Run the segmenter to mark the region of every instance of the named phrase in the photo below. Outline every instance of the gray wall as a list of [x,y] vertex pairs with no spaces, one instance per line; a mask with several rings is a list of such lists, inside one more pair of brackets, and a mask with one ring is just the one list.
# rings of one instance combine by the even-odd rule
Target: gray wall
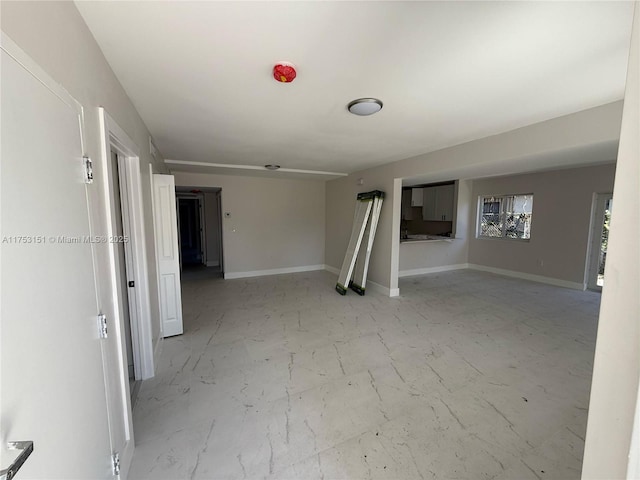
[[[612,192],[615,169],[615,164],[605,165],[479,180],[473,182],[472,204],[470,222],[472,226],[469,244],[468,263],[475,264],[558,279],[580,284],[584,283],[593,194]],[[478,197],[482,195],[520,194],[534,193],[531,237],[529,241],[476,238]]]
[[325,182],[314,180],[277,179],[273,178],[199,174],[175,172],[177,186],[210,187],[221,187],[222,211],[231,213],[229,218],[223,217],[223,247],[225,275],[230,275],[268,270],[320,266],[324,264],[325,212]]

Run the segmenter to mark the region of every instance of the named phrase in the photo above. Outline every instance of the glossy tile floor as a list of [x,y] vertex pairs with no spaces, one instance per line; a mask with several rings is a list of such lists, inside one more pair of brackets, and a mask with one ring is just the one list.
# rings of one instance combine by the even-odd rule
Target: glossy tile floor
[[576,479],[580,476],[600,294],[580,292],[473,271],[459,271],[401,279],[401,297],[392,299],[376,294],[339,296],[333,289],[337,278],[326,271],[227,281],[201,274],[183,280],[185,335],[165,340],[157,378],[143,382],[134,414],[137,446],[129,478],[134,479],[502,479]]

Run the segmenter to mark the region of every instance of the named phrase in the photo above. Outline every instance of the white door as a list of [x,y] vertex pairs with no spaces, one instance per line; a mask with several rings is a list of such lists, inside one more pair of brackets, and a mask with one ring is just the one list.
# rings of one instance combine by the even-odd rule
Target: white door
[[[113,209],[115,229],[111,232],[115,240],[108,245],[115,250],[115,260],[121,268],[114,270],[115,278],[112,282],[112,288],[116,288],[122,302],[121,309],[118,302],[114,302],[115,311],[112,319],[108,319],[109,329],[107,338],[103,339],[103,351],[110,418],[110,432],[113,452],[118,452],[121,469],[121,478],[125,478],[132,460],[134,447],[132,416],[131,391],[133,384],[131,380],[131,366],[135,367],[134,378],[140,367],[139,351],[133,348],[134,343],[138,345],[136,331],[132,326],[131,320],[136,311],[135,295],[129,295],[126,275],[131,269],[131,261],[130,246],[133,241],[129,226],[129,219],[121,205],[126,182],[121,181],[124,177],[118,166],[120,157],[114,152],[110,152],[109,160],[112,171],[111,182],[100,179],[108,190],[110,199],[117,207]],[[101,175],[108,176],[108,167],[101,170]],[[121,241],[124,236],[129,238],[128,242]]]
[[0,297],[2,324],[0,401],[2,405],[1,440],[34,440],[34,452],[16,476],[21,479],[112,478],[111,449],[101,343],[98,333],[96,284],[91,244],[84,240],[91,234],[86,186],[83,179],[82,151],[78,104],[47,78],[46,83],[58,89],[55,94],[40,81],[45,75],[34,66],[38,79],[6,52],[24,55],[3,35],[1,85],[1,217],[2,260]]
[[164,337],[183,334],[180,274],[175,188],[173,175],[154,174],[154,223],[157,258],[157,267],[159,279],[160,311]]

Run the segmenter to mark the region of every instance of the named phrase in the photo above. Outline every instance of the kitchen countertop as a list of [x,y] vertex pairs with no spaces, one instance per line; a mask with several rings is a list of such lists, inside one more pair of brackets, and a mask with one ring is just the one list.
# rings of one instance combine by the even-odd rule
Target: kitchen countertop
[[411,234],[405,239],[401,238],[400,243],[410,243],[427,242],[440,241],[444,241],[451,242],[455,238],[441,235],[416,234]]

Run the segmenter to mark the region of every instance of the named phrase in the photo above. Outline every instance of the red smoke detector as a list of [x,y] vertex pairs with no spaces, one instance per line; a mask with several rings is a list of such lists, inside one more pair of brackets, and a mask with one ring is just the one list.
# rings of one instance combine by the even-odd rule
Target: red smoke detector
[[293,81],[296,77],[296,71],[293,65],[288,63],[279,63],[274,66],[273,71],[273,75],[275,80],[279,82],[285,83],[289,83]]

